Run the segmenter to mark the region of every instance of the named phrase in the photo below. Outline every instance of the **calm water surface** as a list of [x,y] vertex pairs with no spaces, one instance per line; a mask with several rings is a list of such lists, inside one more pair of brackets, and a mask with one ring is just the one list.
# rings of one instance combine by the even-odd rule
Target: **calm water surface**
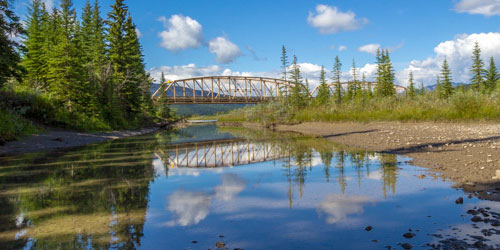
[[[467,197],[462,191],[451,188],[451,184],[432,175],[423,169],[410,165],[405,157],[358,151],[348,151],[323,139],[233,128],[218,128],[213,125],[201,125],[144,136],[114,141],[63,152],[29,154],[0,158],[0,249],[217,249],[216,242],[222,243],[229,249],[383,249],[389,247],[402,250],[402,243],[410,243],[414,249],[431,248],[428,244],[436,244],[451,239],[458,239],[458,245],[478,243],[478,235],[488,239],[479,241],[494,247],[500,247],[500,239],[496,233],[485,236],[485,230],[493,231],[495,227],[483,222],[473,223],[467,209],[488,208],[490,218],[496,217],[495,212],[500,212],[500,204]],[[402,235],[410,231],[416,235],[409,240]],[[464,196],[464,204],[458,206],[454,200]],[[373,227],[371,231],[364,230],[369,226]]]

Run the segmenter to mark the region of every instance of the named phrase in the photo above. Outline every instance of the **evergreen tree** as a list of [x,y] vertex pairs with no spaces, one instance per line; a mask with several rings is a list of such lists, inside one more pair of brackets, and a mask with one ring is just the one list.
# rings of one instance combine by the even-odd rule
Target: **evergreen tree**
[[145,70],[145,66],[143,60],[142,50],[136,30],[136,27],[132,20],[131,16],[128,16],[125,26],[124,47],[124,52],[126,61],[125,70],[126,79],[123,83],[123,85],[120,90],[123,99],[127,106],[127,110],[129,113],[134,112],[139,112],[141,109],[141,104],[148,99],[150,90],[150,80]]
[[484,69],[484,64],[481,58],[481,50],[477,41],[476,42],[473,51],[473,57],[472,55],[473,63],[471,70],[472,75],[471,82],[474,84],[476,84],[476,88],[483,92],[485,91],[483,79]]
[[388,50],[384,51],[377,50],[377,65],[378,63],[377,72],[377,84],[376,89],[377,95],[382,97],[391,96],[395,96],[394,81],[394,71],[390,59]]
[[28,10],[28,16],[26,25],[27,27],[26,38],[24,42],[24,55],[22,64],[27,71],[27,84],[35,89],[47,90],[47,81],[46,77],[47,63],[47,58],[46,51],[44,47],[45,39],[45,35],[43,27],[44,25],[44,20],[47,14],[43,4],[42,4],[40,0],[32,0]]
[[166,79],[164,73],[165,72],[161,72],[160,84],[165,84],[166,83]]
[[448,59],[445,59],[442,66],[441,73],[441,77],[442,81],[441,84],[442,88],[441,93],[441,97],[445,99],[451,96],[453,92],[453,90],[451,74],[447,60]]
[[326,104],[329,98],[330,94],[329,88],[327,84],[324,67],[323,65],[320,74],[320,81],[319,79],[320,84],[318,88],[318,93],[316,98],[320,104]]
[[342,94],[341,75],[341,70],[342,64],[338,56],[335,57],[335,58],[333,70],[333,82],[335,85],[335,91],[334,96],[336,100],[337,103],[341,103],[342,101]]
[[351,69],[352,81],[348,83],[348,86],[346,98],[348,99],[352,99],[354,98],[356,94],[357,82],[358,82],[357,77],[357,71],[355,61],[353,58],[352,68]]
[[499,78],[498,72],[493,57],[491,57],[490,60],[490,64],[486,74],[485,81],[485,85],[486,89],[490,92],[494,90],[497,84],[497,82]]
[[300,70],[300,67],[297,62],[297,58],[294,54],[293,59],[291,73],[290,77],[293,84],[294,84],[292,90],[291,103],[293,107],[298,108],[305,106],[305,88],[302,82],[302,78]]
[[14,77],[19,80],[23,73],[23,69],[20,65],[20,60],[19,49],[21,45],[10,37],[21,35],[25,32],[18,18],[12,9],[9,0],[0,0],[0,88],[10,79]]
[[363,71],[362,79],[363,85],[366,85],[366,90],[368,97],[373,97],[372,86],[372,82],[367,82],[366,80],[366,76],[364,72]]
[[83,65],[83,53],[81,45],[83,38],[79,35],[80,29],[78,21],[76,19],[76,13],[71,0],[61,0],[61,11],[58,24],[58,29],[55,46],[49,55],[48,66],[49,64],[48,79],[52,92],[60,99],[70,112],[77,111],[82,111],[90,115],[95,114],[94,97],[88,83]]
[[414,98],[416,95],[415,87],[414,84],[413,73],[411,70],[409,74],[408,86],[408,90],[407,94],[410,98]]
[[282,77],[286,82],[287,80],[287,74],[289,63],[286,49],[284,45],[283,44],[282,49],[281,63],[282,73]]
[[425,90],[424,84],[422,81],[420,84],[420,94],[423,95],[424,95],[426,91]]

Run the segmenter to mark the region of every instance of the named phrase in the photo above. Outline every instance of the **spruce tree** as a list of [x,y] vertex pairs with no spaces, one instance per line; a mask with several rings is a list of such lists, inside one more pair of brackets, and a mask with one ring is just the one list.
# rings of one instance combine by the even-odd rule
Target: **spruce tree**
[[291,80],[294,85],[293,86],[292,91],[291,102],[292,106],[296,108],[300,108],[304,106],[305,104],[304,93],[305,88],[302,82],[302,76],[300,71],[300,67],[297,62],[297,58],[295,55],[293,56],[292,67],[290,77]]
[[473,57],[472,55],[473,62],[471,70],[472,75],[471,80],[472,83],[475,84],[477,89],[483,92],[485,91],[483,84],[484,64],[481,58],[481,50],[477,41],[476,42],[473,51]]
[[47,85],[46,73],[47,67],[47,52],[44,47],[45,41],[44,20],[47,14],[43,4],[40,0],[33,0],[28,9],[28,16],[26,24],[26,38],[24,42],[24,55],[22,64],[27,71],[26,79],[29,87],[46,91],[48,86]]
[[448,59],[445,59],[442,66],[441,73],[441,80],[442,78],[441,87],[442,85],[441,93],[441,97],[445,99],[451,96],[453,92],[453,90],[451,74],[447,60]]
[[124,53],[126,61],[125,69],[126,81],[124,81],[120,91],[125,102],[128,111],[137,113],[142,109],[141,104],[148,99],[149,95],[150,83],[149,78],[145,71],[145,66],[143,60],[142,49],[140,45],[136,30],[136,27],[132,20],[131,16],[128,16],[125,26],[124,47]]
[[289,63],[286,49],[284,45],[282,47],[281,64],[282,73],[282,77],[286,82],[287,80],[287,74]]
[[354,98],[356,94],[357,84],[358,80],[357,79],[357,71],[356,67],[355,60],[353,59],[351,71],[352,79],[352,81],[348,83],[347,99],[352,99]]
[[318,88],[318,93],[316,98],[320,104],[326,104],[329,98],[330,94],[329,88],[327,84],[326,78],[326,74],[324,68],[324,66],[322,66],[320,74],[320,81],[319,79],[320,84]]
[[335,58],[333,70],[333,82],[335,85],[335,91],[334,96],[336,100],[337,103],[341,103],[342,101],[342,94],[341,75],[341,70],[342,64],[338,56],[335,57]]
[[160,84],[165,84],[166,83],[166,79],[164,73],[165,72],[161,72]]
[[493,57],[491,57],[490,60],[490,64],[486,74],[485,81],[485,85],[486,89],[490,92],[494,90],[496,88],[497,82],[499,78],[498,72]]
[[414,98],[416,95],[415,87],[414,84],[413,73],[411,70],[409,74],[408,86],[408,90],[407,94],[410,98]]
[[11,38],[11,36],[18,36],[24,34],[24,29],[18,18],[12,9],[11,4],[8,0],[0,0],[0,88],[13,77],[20,79],[23,73],[23,69],[20,65],[20,59],[19,50],[21,46],[18,42]]
[[382,97],[393,96],[395,95],[394,82],[394,71],[390,59],[388,50],[383,51],[377,50],[377,62],[378,66],[377,71],[377,84],[376,89],[377,95]]

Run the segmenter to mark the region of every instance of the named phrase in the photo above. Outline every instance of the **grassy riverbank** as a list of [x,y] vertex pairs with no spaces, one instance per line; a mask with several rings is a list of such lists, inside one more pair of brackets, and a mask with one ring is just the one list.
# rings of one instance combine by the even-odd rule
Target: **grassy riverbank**
[[500,97],[499,93],[491,94],[482,94],[476,91],[470,90],[457,92],[448,99],[441,99],[435,92],[430,92],[411,97],[401,95],[393,97],[379,98],[362,98],[338,104],[333,99],[324,104],[319,104],[312,100],[302,107],[293,107],[286,104],[286,99],[276,103],[263,104],[236,110],[214,116],[202,117],[206,119],[217,119],[221,122],[253,122],[269,124],[274,123],[321,122],[355,121],[359,122],[380,121],[500,121]]

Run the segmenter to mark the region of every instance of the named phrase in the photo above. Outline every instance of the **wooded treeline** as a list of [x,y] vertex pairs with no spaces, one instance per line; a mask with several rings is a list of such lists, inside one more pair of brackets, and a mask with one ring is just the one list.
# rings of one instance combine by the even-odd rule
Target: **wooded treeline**
[[136,28],[128,9],[123,0],[116,0],[104,21],[101,17],[100,8],[97,0],[91,3],[87,0],[79,22],[71,0],[61,0],[60,8],[48,10],[40,0],[32,0],[27,20],[25,45],[22,63],[27,73],[23,83],[32,88],[55,97],[69,112],[80,112],[89,117],[100,117],[116,126],[127,123],[126,120],[135,119],[152,108],[149,94],[151,80],[145,70],[141,46],[137,35]]
[[17,109],[16,104],[29,102],[29,110],[43,110],[54,124],[47,125],[62,125],[66,127],[92,130],[137,127],[154,116],[153,104],[150,97],[151,80],[145,69],[142,50],[132,16],[123,0],[115,0],[109,13],[103,18],[98,0],[87,0],[80,16],[73,6],[72,0],[60,0],[60,5],[49,10],[41,0],[31,0],[24,25],[20,24],[19,18],[12,11],[13,0],[0,0],[0,16],[2,53],[1,66],[10,70],[0,73],[0,89],[8,96],[0,105],[5,110]]

